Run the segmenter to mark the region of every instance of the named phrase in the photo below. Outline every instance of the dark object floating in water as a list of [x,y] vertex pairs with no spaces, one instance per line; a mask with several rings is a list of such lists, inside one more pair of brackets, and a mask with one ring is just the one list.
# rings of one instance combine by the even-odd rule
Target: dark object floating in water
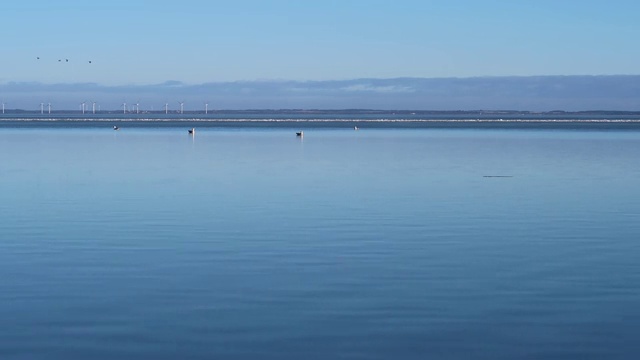
[[93,62],[90,60],[87,62],[91,64]]
[[303,131],[299,131],[301,132],[296,132],[296,136],[303,137],[304,135]]
[[69,59],[65,59],[67,63],[68,61],[69,63]]
[[360,129],[356,126],[354,126],[354,130],[356,130],[356,131]]
[[113,130],[119,130],[119,127],[115,126],[114,125]]
[[188,132],[188,133],[193,135],[194,133],[195,135],[195,128],[191,128],[193,129],[189,129]]
[[514,176],[510,175],[485,175],[482,177],[489,178],[511,178]]

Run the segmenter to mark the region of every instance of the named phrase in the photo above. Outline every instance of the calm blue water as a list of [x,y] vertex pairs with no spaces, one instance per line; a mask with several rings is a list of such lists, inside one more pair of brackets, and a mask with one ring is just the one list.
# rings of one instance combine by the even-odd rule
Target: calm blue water
[[129,127],[116,132],[107,127],[37,125],[0,127],[0,359],[633,359],[640,353],[640,241],[640,129],[594,128],[564,129],[509,128],[505,129],[464,128],[306,129],[304,139],[295,138],[293,127],[203,127],[191,138],[184,127]]

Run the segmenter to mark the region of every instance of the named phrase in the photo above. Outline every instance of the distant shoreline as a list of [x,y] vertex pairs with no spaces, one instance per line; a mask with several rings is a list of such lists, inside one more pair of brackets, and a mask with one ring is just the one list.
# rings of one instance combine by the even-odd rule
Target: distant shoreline
[[640,132],[640,117],[628,119],[508,119],[384,119],[332,118],[328,119],[310,118],[306,119],[296,118],[262,118],[252,119],[244,117],[233,119],[205,119],[193,117],[160,119],[156,117],[136,118],[80,118],[72,119],[68,117],[60,118],[27,118],[19,119],[13,118],[0,118],[0,130],[11,129],[99,129],[110,130],[116,126],[124,132],[128,129],[183,129],[186,135],[187,129],[263,129],[287,129],[291,131],[310,130],[344,130],[353,132],[355,128],[365,131],[377,129],[382,130],[410,130],[461,129],[532,130],[625,131]]
[[590,115],[605,116],[640,116],[640,111],[597,110],[575,111],[565,111],[561,110],[547,111],[507,110],[404,110],[349,109],[254,109],[232,110],[209,110],[206,114],[203,110],[178,112],[174,110],[166,112],[162,110],[148,111],[129,111],[125,113],[121,110],[102,110],[97,112],[74,110],[63,110],[49,111],[14,109],[5,109],[4,116],[15,115],[35,115],[70,116],[115,115],[125,115],[129,116],[144,115],[169,115],[178,116],[203,115],[236,114],[296,114],[305,115],[316,114],[327,115],[332,114],[355,115],[437,115],[470,116],[474,115],[481,116],[515,116],[519,115],[548,116],[558,115],[567,116],[586,116]]

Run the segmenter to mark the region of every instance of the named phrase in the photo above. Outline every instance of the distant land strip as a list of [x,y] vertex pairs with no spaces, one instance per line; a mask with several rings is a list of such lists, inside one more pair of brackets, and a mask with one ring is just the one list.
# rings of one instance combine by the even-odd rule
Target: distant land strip
[[[413,117],[420,116],[458,116],[471,117],[476,116],[484,118],[497,119],[501,117],[511,118],[520,116],[548,118],[552,116],[566,117],[579,116],[577,117],[594,116],[640,116],[640,111],[597,110],[581,111],[564,111],[560,110],[548,111],[504,110],[387,110],[365,109],[241,109],[209,109],[206,113],[211,115],[220,114],[293,114],[308,115],[312,114],[325,115],[337,114],[342,115],[392,115],[397,116],[404,115]],[[4,115],[15,114],[41,114],[45,115],[64,114],[81,114],[87,116],[98,114],[123,114],[132,115],[155,114],[166,114],[165,110],[128,111],[124,113],[122,109],[100,110],[93,113],[87,109],[84,113],[80,110],[74,109],[51,110],[50,114],[47,110],[36,110],[14,109],[6,108]],[[205,110],[185,110],[181,113],[176,110],[172,110],[167,113],[177,115],[198,114],[205,114]]]

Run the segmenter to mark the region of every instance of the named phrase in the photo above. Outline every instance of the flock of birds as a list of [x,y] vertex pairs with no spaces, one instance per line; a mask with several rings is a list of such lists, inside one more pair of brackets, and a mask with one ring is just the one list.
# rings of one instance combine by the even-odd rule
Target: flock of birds
[[[69,60],[70,59],[65,58],[64,61],[65,62],[67,62],[68,64]],[[63,62],[63,59],[59,59],[56,61],[60,62]],[[35,58],[38,60],[42,60],[41,59],[39,56]],[[92,62],[92,60],[88,60],[88,63],[91,64]]]

